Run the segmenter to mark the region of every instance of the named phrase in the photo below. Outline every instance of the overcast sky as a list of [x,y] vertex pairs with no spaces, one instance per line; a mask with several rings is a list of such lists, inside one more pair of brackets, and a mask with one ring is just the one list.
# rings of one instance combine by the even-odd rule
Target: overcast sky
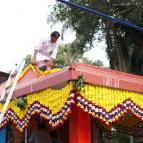
[[[38,43],[41,39],[43,39],[48,38],[48,37],[52,30],[45,20],[47,20],[47,16],[50,12],[50,5],[55,3],[55,0],[1,0],[0,3],[0,19],[1,17],[0,24],[0,51],[1,49],[0,56],[0,71],[7,71],[11,70],[15,63],[19,63],[21,59],[25,57],[28,54],[32,54],[32,52],[34,48]],[[89,52],[86,54],[89,58],[95,60],[97,59],[104,60],[104,65],[108,65],[107,59],[105,58],[105,54],[106,53],[102,52],[101,48],[98,48],[93,50],[96,54],[96,57],[93,53],[92,55],[93,52]],[[57,30],[60,32],[61,29],[61,25],[56,25],[53,30]],[[105,47],[103,43],[102,45],[100,46]]]

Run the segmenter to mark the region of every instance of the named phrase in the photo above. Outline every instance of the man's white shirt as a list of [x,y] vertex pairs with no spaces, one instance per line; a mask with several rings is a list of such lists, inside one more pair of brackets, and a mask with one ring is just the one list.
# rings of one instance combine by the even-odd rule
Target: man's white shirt
[[51,40],[42,40],[39,45],[35,48],[38,52],[36,57],[37,61],[44,60],[52,60],[56,59],[57,54],[58,50],[58,45],[56,41],[56,43],[52,43]]

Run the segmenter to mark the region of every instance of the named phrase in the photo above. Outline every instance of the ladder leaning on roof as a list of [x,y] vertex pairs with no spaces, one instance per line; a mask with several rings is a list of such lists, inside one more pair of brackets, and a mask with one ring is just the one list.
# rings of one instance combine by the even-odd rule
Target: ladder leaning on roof
[[5,98],[7,88],[10,86],[11,82],[11,80],[12,76],[16,69],[16,67],[14,67],[10,73],[8,80],[7,80],[3,91],[0,97],[0,101],[3,101]]
[[12,70],[10,75],[5,85],[5,87],[2,94],[0,98],[0,101],[3,101],[5,99],[5,103],[1,112],[0,113],[0,125],[2,123],[4,115],[7,109],[12,96],[17,84],[19,78],[23,68],[25,64],[25,59],[23,59],[18,66],[19,69],[18,70],[17,75],[16,75],[14,80],[12,84],[12,86],[7,97],[6,96],[6,100],[5,98],[6,92],[6,90],[10,84],[12,75],[13,73],[16,69],[16,66],[14,70]]

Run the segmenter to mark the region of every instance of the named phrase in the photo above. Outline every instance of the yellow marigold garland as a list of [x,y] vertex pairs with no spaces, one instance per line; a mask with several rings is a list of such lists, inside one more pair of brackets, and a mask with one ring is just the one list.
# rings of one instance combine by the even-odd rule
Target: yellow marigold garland
[[[70,93],[73,88],[73,85],[71,81],[66,87],[60,90],[54,90],[50,88],[40,91],[36,93],[30,94],[24,97],[27,101],[27,105],[25,109],[23,110],[16,106],[16,102],[15,100],[11,100],[9,104],[8,111],[7,109],[6,116],[7,116],[3,122],[1,126],[2,128],[9,120],[9,119],[15,124],[19,124],[20,122],[20,125],[17,125],[17,128],[21,131],[23,131],[24,127],[28,124],[29,121],[25,121],[25,118],[30,119],[32,115],[37,113],[42,117],[48,120],[51,120],[48,122],[52,125],[50,126],[55,126],[57,125],[64,120],[65,120],[67,115],[70,110],[70,107],[74,100],[74,98],[72,94],[70,94]],[[3,106],[3,104],[0,104],[0,110],[2,110]]]
[[[21,74],[19,78],[19,80],[23,78],[27,71],[30,69],[32,70],[36,77],[39,77],[37,73],[36,68],[31,64],[25,68]],[[61,70],[58,68],[53,68],[55,69],[47,70],[44,72],[43,72],[39,70],[39,72],[41,76],[45,76],[45,75]]]
[[[96,85],[96,86],[88,84],[85,84],[85,85],[80,92],[80,94],[77,98],[77,104],[79,107],[84,109],[84,111],[99,119],[108,124],[115,122],[125,113],[127,112],[127,109],[130,109],[135,115],[136,116],[142,120],[143,120],[142,116],[143,110],[143,94],[139,93],[122,90],[105,87]],[[42,91],[40,91],[36,93],[30,94],[24,97],[27,101],[27,105],[26,109],[22,111],[17,107],[15,105],[16,103],[13,99],[10,103],[8,109],[12,109],[11,114],[14,112],[19,119],[22,120],[26,115],[24,114],[28,113],[32,105],[33,105],[32,109],[31,114],[35,114],[35,112],[39,113],[41,117],[42,117],[48,120],[50,119],[49,123],[54,126],[58,125],[59,123],[63,123],[63,122],[66,118],[67,117],[63,115],[67,115],[70,110],[70,106],[74,99],[72,97],[72,101],[67,101],[70,97],[70,93],[73,89],[73,84],[71,81],[66,87],[60,90],[46,89]],[[16,123],[16,116],[15,118],[11,116],[10,115],[10,120],[11,120]],[[23,128],[22,129],[27,125],[19,125],[18,128]],[[0,110],[1,110],[3,106],[1,103],[0,106]],[[4,122],[2,126],[6,124],[6,122]],[[68,102],[70,102],[69,107],[68,106]],[[26,117],[29,118],[31,117]]]
[[128,91],[116,89],[100,86],[95,86],[88,84],[86,84],[80,92],[80,93],[82,96],[93,104],[98,106],[101,107],[107,111],[105,112],[109,112],[113,109],[118,105],[123,103],[125,101],[129,99],[131,100],[142,109],[143,109],[143,94],[141,93],[139,93]]
[[[13,110],[21,120],[25,115],[25,114],[30,106],[36,101],[37,101],[41,104],[47,107],[48,107],[52,114],[57,114],[62,108],[69,97],[70,95],[70,91],[71,91],[73,86],[71,81],[66,87],[60,90],[54,90],[50,88],[43,90],[39,92],[30,94],[24,97],[27,101],[27,106],[25,110],[20,110],[20,108],[16,106],[16,102],[17,101],[13,100],[10,101],[8,109],[10,108],[13,109]],[[0,104],[0,111],[2,110],[3,106],[3,104]]]

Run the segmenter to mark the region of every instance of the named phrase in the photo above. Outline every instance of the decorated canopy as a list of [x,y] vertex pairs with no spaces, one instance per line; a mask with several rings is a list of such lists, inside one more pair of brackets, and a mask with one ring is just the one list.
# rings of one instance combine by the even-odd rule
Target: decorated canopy
[[[54,69],[50,71],[42,72],[38,75],[34,67],[30,65],[23,71],[21,75],[17,85],[2,123],[0,127],[1,128],[5,127],[9,122],[12,122],[20,132],[23,132],[25,128],[29,125],[31,119],[35,114],[40,115],[40,117],[48,121],[52,127],[57,127],[65,122],[71,111],[71,106],[74,104],[89,114],[97,121],[101,124],[107,129],[110,129],[111,125],[115,124],[118,128],[128,132],[133,133],[137,128],[142,126],[143,114],[143,78],[139,76],[128,74],[94,66],[79,63],[75,63],[70,66],[60,70],[58,69]],[[20,99],[25,102],[25,105],[22,107],[18,104]],[[0,85],[0,95],[4,87],[5,83]],[[0,110],[2,110],[4,103],[0,103]],[[10,86],[7,92],[9,92]]]

